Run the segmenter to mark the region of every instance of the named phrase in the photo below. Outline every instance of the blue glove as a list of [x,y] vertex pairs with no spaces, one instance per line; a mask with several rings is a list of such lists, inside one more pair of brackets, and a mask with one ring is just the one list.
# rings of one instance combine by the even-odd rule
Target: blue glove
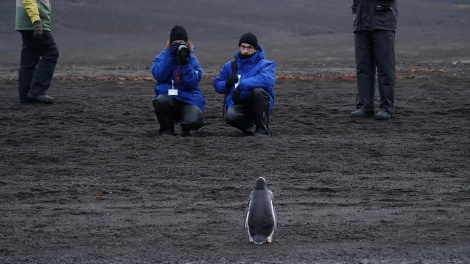
[[180,44],[178,43],[171,43],[168,47],[167,49],[170,54],[175,55],[177,54],[178,48]]

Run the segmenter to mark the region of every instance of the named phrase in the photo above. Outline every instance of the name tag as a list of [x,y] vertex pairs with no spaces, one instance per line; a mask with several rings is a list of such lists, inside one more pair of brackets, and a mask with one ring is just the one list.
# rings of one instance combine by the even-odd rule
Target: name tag
[[168,91],[168,95],[173,96],[177,96],[178,94],[178,90],[176,89],[169,89]]

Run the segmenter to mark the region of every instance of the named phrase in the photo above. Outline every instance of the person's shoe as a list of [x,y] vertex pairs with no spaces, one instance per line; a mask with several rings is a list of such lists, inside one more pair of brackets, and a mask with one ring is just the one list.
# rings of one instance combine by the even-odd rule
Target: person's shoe
[[26,105],[38,103],[40,102],[27,98],[25,99],[20,100],[20,104]]
[[181,134],[182,137],[186,137],[191,135],[190,132],[190,130],[182,129]]
[[163,136],[174,136],[174,132],[170,130],[167,130],[159,132],[160,135]]
[[270,135],[269,131],[267,131],[264,129],[256,129],[255,133],[254,131],[254,136],[268,136]]
[[38,101],[43,103],[50,104],[54,103],[54,98],[49,96],[45,94],[41,95],[37,95],[37,96],[30,93],[27,94],[28,99]]
[[384,110],[380,110],[375,116],[375,119],[378,120],[388,120],[393,116],[390,113]]
[[253,133],[253,128],[251,127],[249,128],[244,128],[239,130],[243,133],[243,136],[253,136],[254,132]]
[[372,110],[367,110],[364,108],[359,108],[352,112],[351,111],[350,117],[353,118],[363,118],[372,117],[374,115],[374,111]]

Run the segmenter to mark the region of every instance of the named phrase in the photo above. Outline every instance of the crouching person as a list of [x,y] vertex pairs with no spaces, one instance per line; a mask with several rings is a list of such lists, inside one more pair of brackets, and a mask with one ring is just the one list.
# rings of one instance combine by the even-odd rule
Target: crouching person
[[225,121],[238,129],[245,135],[266,136],[270,135],[269,116],[273,108],[275,95],[274,90],[276,66],[274,61],[265,60],[265,54],[262,48],[258,43],[256,36],[251,33],[246,33],[241,36],[238,44],[239,50],[235,52],[234,58],[235,60],[225,63],[219,74],[215,79],[213,84],[216,92],[222,94],[226,94],[224,109],[226,111]]
[[189,136],[191,130],[196,130],[204,125],[203,116],[205,104],[205,99],[199,87],[199,83],[202,77],[202,69],[196,57],[191,54],[192,48],[192,44],[188,39],[188,35],[184,27],[180,26],[174,26],[170,33],[170,38],[167,44],[167,48],[157,55],[152,63],[151,72],[156,81],[155,90],[155,98],[153,101],[154,110],[160,126],[159,131],[159,135],[176,135],[174,129],[175,123],[181,123],[181,136]]

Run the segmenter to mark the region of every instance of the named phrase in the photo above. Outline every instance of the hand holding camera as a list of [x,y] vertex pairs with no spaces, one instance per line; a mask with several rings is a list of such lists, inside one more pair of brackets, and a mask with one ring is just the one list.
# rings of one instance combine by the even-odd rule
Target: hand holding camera
[[177,52],[177,62],[182,65],[185,65],[189,63],[190,50],[189,49],[188,45],[184,42],[183,41],[179,43],[179,44]]
[[169,53],[173,55],[176,55],[178,50],[179,44],[180,43],[171,43],[168,47],[168,49],[167,47]]

